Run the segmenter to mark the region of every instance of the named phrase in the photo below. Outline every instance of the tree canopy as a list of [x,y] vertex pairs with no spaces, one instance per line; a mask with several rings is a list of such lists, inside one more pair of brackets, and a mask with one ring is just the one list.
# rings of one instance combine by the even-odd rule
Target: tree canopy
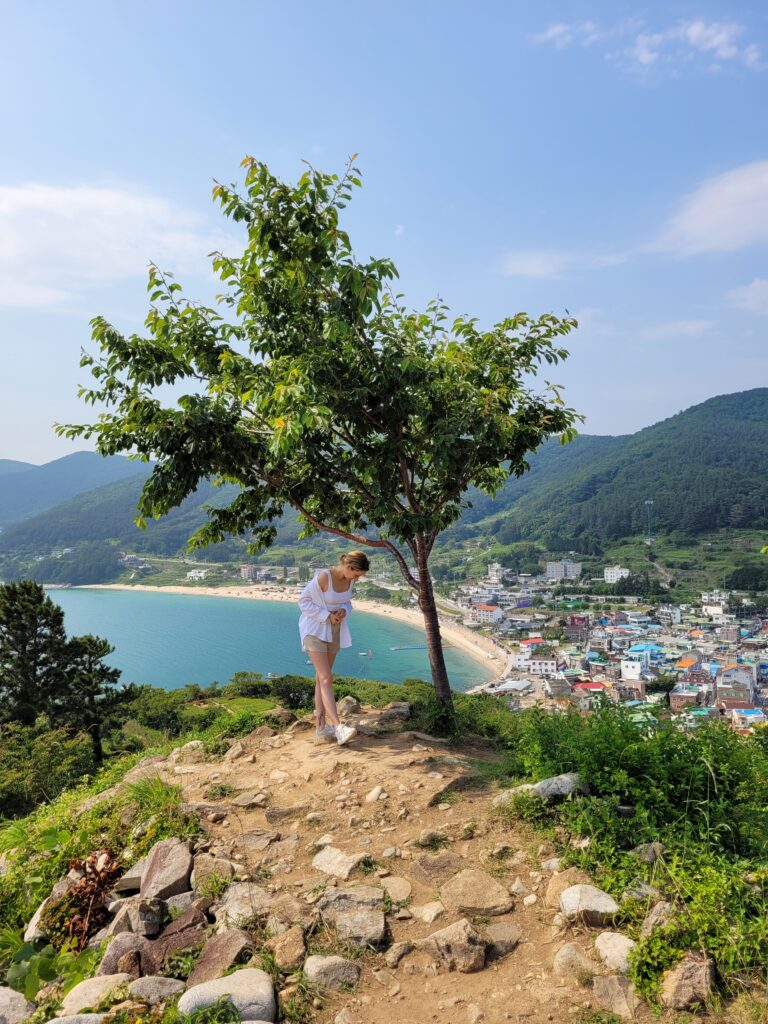
[[[428,563],[436,537],[459,517],[470,486],[493,494],[510,475],[526,471],[526,455],[553,434],[570,441],[578,416],[564,404],[556,384],[537,392],[530,383],[542,364],[558,364],[567,354],[559,342],[576,324],[571,317],[512,315],[486,329],[472,316],[449,317],[447,306],[434,300],[421,312],[410,309],[393,287],[398,271],[388,258],[357,259],[339,217],[361,180],[352,163],[341,177],[309,168],[295,185],[279,181],[261,161],[245,158],[245,190],[216,184],[213,195],[229,218],[245,227],[247,236],[241,256],[214,253],[213,266],[224,287],[215,310],[188,300],[172,276],[153,266],[149,275],[150,307],[144,335],[125,336],[103,316],[91,321],[99,353],[82,357],[95,382],[81,393],[87,402],[107,408],[93,422],[58,428],[69,437],[94,437],[102,455],[129,452],[155,464],[138,504],[141,519],[167,514],[209,477],[239,485],[238,494],[225,508],[210,508],[208,522],[190,539],[193,548],[245,533],[256,548],[270,545],[283,507],[292,506],[303,520],[305,535],[322,530],[393,555],[424,613],[433,679],[441,699],[450,700]],[[177,401],[163,403],[162,387],[170,384],[188,389]]]

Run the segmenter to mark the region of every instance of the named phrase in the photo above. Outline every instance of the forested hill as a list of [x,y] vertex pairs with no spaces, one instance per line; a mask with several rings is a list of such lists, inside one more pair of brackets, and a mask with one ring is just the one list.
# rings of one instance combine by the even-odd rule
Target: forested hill
[[0,476],[4,476],[36,468],[34,464],[14,460],[4,459],[0,459]]
[[586,553],[598,550],[603,543],[643,533],[646,527],[646,501],[651,499],[654,533],[693,535],[724,527],[768,528],[768,388],[716,397],[630,436],[610,439],[617,443],[589,450],[580,465],[563,466],[564,472],[546,477],[508,510],[496,505],[495,512],[508,511],[502,524],[494,525],[498,540],[506,543],[522,538],[539,539],[552,551],[574,549]]
[[[5,460],[0,465],[2,484],[0,488],[0,526],[15,522],[51,508],[74,495],[85,493],[118,480],[138,477],[145,478],[148,472],[147,466],[120,456],[104,458],[93,452],[77,452],[37,467]],[[4,471],[4,465],[14,468]]]

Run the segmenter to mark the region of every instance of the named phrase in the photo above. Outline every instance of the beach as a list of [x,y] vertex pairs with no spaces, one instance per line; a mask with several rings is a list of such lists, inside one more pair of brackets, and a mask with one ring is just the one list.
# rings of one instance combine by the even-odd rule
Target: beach
[[[139,584],[90,584],[76,589],[139,591],[232,598],[250,600],[278,601],[297,604],[296,592],[287,592],[285,588],[267,585],[223,586],[219,587],[174,585],[162,586]],[[492,641],[440,616],[440,628],[444,643],[458,648],[484,665],[489,675],[500,676],[505,672],[507,661],[504,653]],[[424,632],[423,616],[419,610],[388,606],[376,601],[354,598],[353,609],[371,614],[388,617]]]

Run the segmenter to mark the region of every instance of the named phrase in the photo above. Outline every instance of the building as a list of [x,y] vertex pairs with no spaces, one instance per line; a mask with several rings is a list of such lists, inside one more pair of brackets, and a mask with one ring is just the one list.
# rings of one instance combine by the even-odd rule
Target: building
[[545,574],[548,580],[579,579],[582,574],[582,563],[573,562],[569,559],[565,559],[558,561],[547,561],[546,564]]
[[240,565],[240,575],[242,579],[253,583],[258,577],[258,571],[256,566],[251,564]]
[[470,611],[470,615],[471,621],[481,624],[495,624],[501,622],[504,616],[501,608],[496,605],[483,604],[473,605]]
[[674,711],[680,711],[692,706],[698,705],[699,701],[699,688],[693,684],[678,682],[670,693],[669,698],[670,708]]
[[503,576],[504,570],[500,563],[490,563],[488,566],[488,574],[487,572],[488,579],[491,583],[500,584],[503,582]]
[[610,584],[614,584],[618,582],[622,579],[630,576],[630,569],[618,565],[604,567],[604,582]]
[[680,625],[682,618],[682,614],[679,606],[671,605],[660,605],[657,611],[657,618],[660,624],[665,626]]
[[186,572],[186,579],[189,581],[200,581],[205,580],[209,570],[205,569],[194,569]]
[[556,653],[550,654],[532,654],[526,664],[526,670],[533,674],[551,676],[555,675],[564,664],[563,662],[559,661]]

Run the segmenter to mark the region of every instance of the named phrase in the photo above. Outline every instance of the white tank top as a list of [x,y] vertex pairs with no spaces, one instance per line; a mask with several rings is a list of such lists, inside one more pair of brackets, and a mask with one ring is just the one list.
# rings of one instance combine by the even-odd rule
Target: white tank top
[[353,583],[348,590],[341,592],[335,591],[334,586],[333,577],[330,570],[324,570],[327,576],[329,585],[326,591],[324,592],[326,604],[331,611],[335,611],[342,607],[351,600]]

